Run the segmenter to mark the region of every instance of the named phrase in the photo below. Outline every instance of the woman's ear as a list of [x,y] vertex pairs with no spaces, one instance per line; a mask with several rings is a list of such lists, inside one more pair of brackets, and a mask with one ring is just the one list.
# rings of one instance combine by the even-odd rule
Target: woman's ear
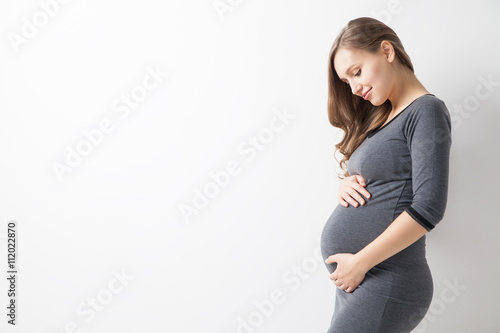
[[388,61],[388,62],[392,63],[394,61],[395,55],[394,49],[391,43],[386,40],[382,40],[380,48],[382,53]]

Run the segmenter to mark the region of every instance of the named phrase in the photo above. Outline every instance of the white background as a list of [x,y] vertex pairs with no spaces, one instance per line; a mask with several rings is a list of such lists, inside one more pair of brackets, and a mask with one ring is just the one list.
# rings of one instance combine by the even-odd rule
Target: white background
[[[449,197],[445,219],[427,236],[427,251],[435,286],[433,304],[419,332],[500,332],[498,276],[500,272],[498,207],[500,200],[498,169],[498,138],[500,95],[500,48],[498,44],[500,5],[497,1],[268,1],[219,1],[231,8],[221,13],[214,8],[214,1],[118,1],[72,0],[59,5],[53,16],[43,23],[42,1],[1,0],[0,5],[0,216],[1,276],[7,276],[6,226],[9,220],[17,220],[17,326],[7,325],[7,279],[0,280],[1,332],[199,332],[282,333],[327,332],[333,311],[335,288],[317,251],[320,233],[337,202],[339,164],[332,154],[343,133],[329,124],[326,110],[328,54],[336,35],[349,20],[363,15],[378,18],[396,30],[413,62],[416,74],[426,88],[446,103],[453,118]],[[69,150],[86,140],[82,130],[94,131],[105,118],[113,121],[114,130],[104,136],[60,182],[52,165],[65,162]],[[206,206],[186,220],[180,212],[183,205],[192,206],[196,191],[214,182],[209,173],[224,171],[231,160],[238,164],[240,173],[229,176],[229,182],[211,197]],[[170,73],[123,119],[113,110],[124,95],[139,91],[148,67]],[[256,149],[252,160],[238,149],[260,133],[267,141]],[[280,132],[268,130],[277,112],[292,115]],[[38,19],[38,28],[19,45],[12,42],[31,23]],[[120,285],[114,275],[122,271],[131,278]],[[465,287],[454,294],[447,283]],[[489,91],[482,82],[489,79],[496,83]],[[269,306],[274,294],[281,294],[280,302]],[[90,306],[95,298],[99,312]]]

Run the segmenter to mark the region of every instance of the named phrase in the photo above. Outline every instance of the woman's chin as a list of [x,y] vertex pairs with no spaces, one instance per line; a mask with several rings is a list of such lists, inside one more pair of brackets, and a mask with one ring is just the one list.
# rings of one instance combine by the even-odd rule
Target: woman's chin
[[371,104],[375,106],[379,106],[385,103],[385,101],[383,102],[377,99],[371,99],[369,100]]

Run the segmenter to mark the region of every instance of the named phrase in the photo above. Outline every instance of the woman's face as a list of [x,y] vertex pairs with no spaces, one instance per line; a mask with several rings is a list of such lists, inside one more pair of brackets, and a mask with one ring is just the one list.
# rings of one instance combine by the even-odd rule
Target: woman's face
[[388,98],[392,89],[393,83],[393,72],[391,64],[394,57],[392,49],[385,47],[383,53],[381,48],[378,53],[374,54],[358,49],[353,49],[341,47],[337,51],[334,60],[334,67],[337,74],[342,81],[348,83],[351,89],[353,94],[366,99],[376,106],[382,105]]

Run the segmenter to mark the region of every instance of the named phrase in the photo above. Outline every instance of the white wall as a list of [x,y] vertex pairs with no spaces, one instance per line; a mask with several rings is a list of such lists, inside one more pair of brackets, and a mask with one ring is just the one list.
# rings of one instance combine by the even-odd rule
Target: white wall
[[[419,332],[500,332],[498,274],[500,184],[498,174],[498,137],[500,94],[500,48],[498,43],[500,4],[496,1],[344,1],[86,1],[1,1],[0,6],[2,45],[0,49],[0,220],[1,264],[7,275],[7,222],[17,221],[17,328],[7,324],[4,305],[0,327],[3,332],[132,332],[326,332],[333,312],[335,288],[318,253],[320,233],[336,203],[338,163],[332,155],[342,133],[329,125],[326,111],[328,54],[336,34],[352,17],[371,16],[383,20],[398,33],[413,62],[417,76],[427,89],[445,102],[454,118],[448,207],[444,220],[428,235],[427,250],[435,285],[434,302]],[[196,214],[185,220],[179,210],[185,205],[192,206],[196,190],[212,185],[211,173],[232,170],[227,183],[210,188],[218,190]],[[65,164],[69,148],[89,151],[58,177],[52,164]],[[1,304],[8,304],[6,278],[0,281]],[[132,109],[123,98],[132,93],[137,102]],[[218,3],[231,7],[221,15],[213,5]],[[85,130],[93,132],[95,143],[86,143]],[[453,295],[449,283],[466,287]],[[256,134],[266,141],[251,149]],[[275,299],[274,307],[264,310],[257,304],[267,304]],[[251,323],[251,329],[238,329],[242,321]],[[488,92],[483,80],[496,82]],[[268,129],[275,120],[281,129]],[[285,113],[291,114],[284,120],[276,116]],[[123,270],[129,278],[117,278]]]

